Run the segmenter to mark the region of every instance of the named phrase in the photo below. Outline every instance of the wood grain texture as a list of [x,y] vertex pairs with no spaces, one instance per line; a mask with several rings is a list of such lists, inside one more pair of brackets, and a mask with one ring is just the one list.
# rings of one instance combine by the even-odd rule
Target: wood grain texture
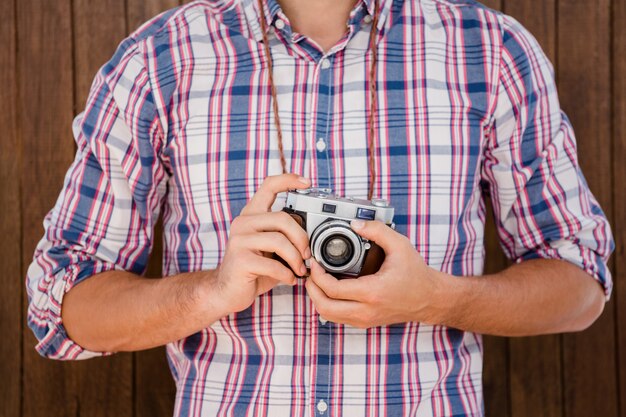
[[2,254],[0,281],[0,332],[3,337],[0,347],[0,375],[3,384],[0,390],[0,416],[18,416],[21,408],[20,398],[21,348],[21,336],[23,283],[21,267],[20,225],[21,221],[19,176],[20,172],[20,146],[17,127],[15,106],[17,98],[17,82],[15,20],[15,5],[13,1],[0,2],[0,16],[4,16],[0,31],[0,63],[0,127],[3,137],[0,141],[0,207],[3,211],[0,215],[0,254]]
[[96,2],[85,0],[73,0],[73,28],[75,83],[75,103],[77,111],[82,111],[92,82],[97,72],[112,56],[120,43],[124,38],[127,31],[126,24],[126,13],[124,0],[100,0]]
[[539,2],[530,0],[504,0],[504,12],[513,17],[522,23],[538,41],[546,54],[553,64],[556,64],[556,51],[557,45],[556,41],[557,33],[557,7],[556,0],[547,0]]
[[502,10],[502,4],[504,0],[483,0],[480,2],[491,8],[497,10]]
[[550,335],[539,337],[515,338],[510,340],[510,376],[512,417],[561,417],[563,412],[563,401],[561,377],[562,373],[560,348],[561,341],[559,336]]
[[616,306],[616,317],[617,357],[618,396],[620,417],[626,417],[626,186],[626,141],[626,33],[623,29],[626,24],[626,0],[613,0],[612,31],[611,35],[613,40],[612,58],[613,66],[612,82],[613,122],[613,151],[612,155],[614,220],[613,227],[616,243],[616,251],[614,257],[614,299]]
[[[559,336],[554,335],[535,338],[519,338],[511,339],[509,343],[510,351],[510,360],[511,416],[516,417],[537,416],[560,417],[562,412],[561,359],[561,342]],[[530,0],[505,0],[503,8],[505,12],[519,21],[534,35],[552,62],[555,62],[556,41],[557,31],[555,0],[548,0],[541,2]]]
[[[570,118],[577,134],[580,164],[591,188],[609,218],[612,219],[611,143],[610,34],[609,0],[590,2],[582,0],[559,0],[558,69],[559,89],[563,107]],[[582,417],[593,416],[614,417],[618,416],[615,339],[614,302],[606,306],[604,315],[586,332],[563,336],[563,369],[564,409],[566,417]]]
[[164,347],[138,353],[137,352],[135,365],[137,370],[135,380],[135,417],[168,417],[172,415],[174,408],[174,401],[176,392],[176,388],[170,371],[167,365],[166,355]]
[[166,10],[179,6],[184,1],[174,0],[127,0],[127,14],[128,30],[131,32],[137,29],[142,24],[153,17]]
[[[26,271],[31,261],[35,246],[43,234],[42,220],[53,205],[63,183],[64,174],[73,159],[74,145],[71,134],[71,124],[73,113],[73,103],[71,15],[70,0],[20,0],[18,4],[18,65],[20,69],[18,111],[22,150],[21,178],[23,217],[22,240],[22,271]],[[72,366],[43,359],[33,350],[36,340],[28,328],[24,333],[23,399],[23,416],[75,416],[79,406],[75,390],[75,373]]]

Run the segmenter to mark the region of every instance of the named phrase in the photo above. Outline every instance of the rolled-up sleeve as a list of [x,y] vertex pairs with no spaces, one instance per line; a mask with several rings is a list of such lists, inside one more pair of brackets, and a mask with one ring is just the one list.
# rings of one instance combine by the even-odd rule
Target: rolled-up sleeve
[[56,359],[83,359],[112,352],[92,352],[84,349],[69,338],[63,324],[61,313],[64,295],[77,284],[95,274],[112,270],[122,270],[140,274],[144,274],[152,245],[153,228],[159,213],[168,177],[160,156],[163,140],[163,130],[156,111],[144,54],[138,44],[128,38],[120,47],[114,56],[98,73],[91,89],[85,111],[75,119],[73,127],[77,150],[75,158],[66,174],[61,192],[54,206],[44,219],[44,235],[37,245],[26,279],[28,299],[28,323],[38,341],[36,348],[41,355]]
[[601,284],[608,301],[612,288],[612,278],[606,263],[615,246],[609,224],[600,206],[590,191],[579,166],[574,133],[571,124],[560,108],[552,66],[536,41],[520,24],[510,17],[503,17],[503,42],[497,99],[491,131],[486,145],[482,176],[491,196],[499,235],[504,250],[508,257],[516,262],[536,258],[559,259],[570,262],[580,267]]

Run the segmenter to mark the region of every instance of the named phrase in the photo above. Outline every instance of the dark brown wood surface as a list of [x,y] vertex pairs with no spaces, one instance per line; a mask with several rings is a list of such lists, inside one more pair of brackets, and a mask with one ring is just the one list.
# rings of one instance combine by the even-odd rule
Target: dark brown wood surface
[[[19,125],[19,140],[22,148],[20,177],[21,183],[22,231],[22,270],[24,274],[31,261],[33,249],[42,235],[42,220],[53,204],[63,183],[64,172],[72,161],[74,146],[71,137],[71,124],[74,111],[73,104],[73,90],[71,4],[70,0],[22,0],[17,3],[18,62],[19,76],[17,106]],[[33,349],[36,342],[31,332],[27,329],[23,332],[22,407],[23,416],[33,417],[46,415],[67,416],[76,415],[79,404],[76,391],[76,364],[65,364],[42,359]]]
[[620,417],[626,416],[626,254],[626,199],[623,194],[626,186],[626,33],[623,29],[626,22],[626,0],[615,0],[612,4],[612,59],[612,82],[613,130],[612,165],[613,169],[612,184],[614,215],[613,227],[616,241],[616,251],[613,258],[614,266],[616,316],[617,358],[618,367],[617,371],[618,387],[618,396],[620,408]]
[[[82,110],[95,72],[108,60],[125,35],[159,12],[179,5],[179,0],[0,0],[0,118],[0,206],[3,210],[0,219],[2,266],[0,301],[0,331],[5,339],[0,344],[0,417],[77,416],[156,417],[172,415],[175,389],[168,369],[163,348],[74,363],[62,363],[41,359],[34,350],[35,340],[25,323],[25,299],[24,278],[36,244],[43,234],[42,219],[53,206],[75,152],[71,129],[72,118]],[[577,334],[512,339],[485,337],[484,391],[487,417],[626,417],[626,244],[626,80],[626,33],[626,0],[599,0],[593,3],[581,0],[484,0],[487,5],[514,16],[534,34],[555,66],[562,105],[576,128],[581,165],[592,190],[613,222],[617,248],[611,263],[615,281],[614,296],[600,320],[587,331]],[[485,273],[495,272],[509,265],[498,244],[492,218],[487,223]],[[148,276],[160,277],[161,232],[157,231]]]
[[0,379],[3,389],[0,389],[0,416],[10,416],[19,415],[20,409],[21,347],[23,308],[22,300],[23,288],[21,257],[20,227],[22,219],[20,207],[20,182],[15,180],[20,174],[20,154],[21,150],[18,136],[15,104],[17,95],[16,33],[15,18],[15,7],[13,2],[0,2],[0,16],[7,16],[6,21],[0,25],[0,81],[0,128],[3,136],[0,142],[0,230],[0,253],[3,258],[0,279],[0,332],[4,340],[0,343]]
[[[569,114],[579,139],[580,164],[587,177],[589,185],[610,219],[612,218],[613,189],[611,179],[611,132],[611,33],[606,29],[610,28],[610,1],[559,0],[558,49],[559,87],[564,110]],[[605,313],[586,333],[563,336],[563,375],[564,411],[567,416],[584,417],[589,416],[618,417],[618,412],[615,337],[615,303],[611,302],[605,308]]]

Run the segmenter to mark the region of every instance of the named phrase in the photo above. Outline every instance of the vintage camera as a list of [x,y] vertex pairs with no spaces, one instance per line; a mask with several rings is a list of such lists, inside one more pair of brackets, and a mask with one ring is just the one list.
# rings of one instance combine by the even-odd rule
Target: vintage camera
[[289,191],[283,211],[289,213],[306,231],[309,237],[312,256],[325,270],[338,278],[356,277],[377,272],[384,261],[384,251],[373,242],[363,238],[354,232],[350,226],[350,221],[355,219],[370,220],[379,220],[393,228],[393,221],[394,210],[386,200],[375,199],[371,201],[349,197],[340,197],[333,195],[330,189],[309,188],[301,190]]

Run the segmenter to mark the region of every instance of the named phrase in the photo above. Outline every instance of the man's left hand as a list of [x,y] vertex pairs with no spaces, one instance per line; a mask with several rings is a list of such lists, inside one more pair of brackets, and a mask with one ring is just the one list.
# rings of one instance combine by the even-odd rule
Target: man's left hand
[[337,323],[345,324],[360,328],[365,328],[414,321],[434,324],[438,313],[432,302],[439,292],[438,288],[442,283],[438,272],[428,266],[422,257],[408,239],[383,223],[378,221],[367,222],[356,220],[351,223],[354,232],[378,244],[385,251],[385,260],[379,271],[374,274],[360,277],[356,279],[338,279],[329,274],[311,257],[311,274],[306,283],[307,290],[318,312],[324,319]]

